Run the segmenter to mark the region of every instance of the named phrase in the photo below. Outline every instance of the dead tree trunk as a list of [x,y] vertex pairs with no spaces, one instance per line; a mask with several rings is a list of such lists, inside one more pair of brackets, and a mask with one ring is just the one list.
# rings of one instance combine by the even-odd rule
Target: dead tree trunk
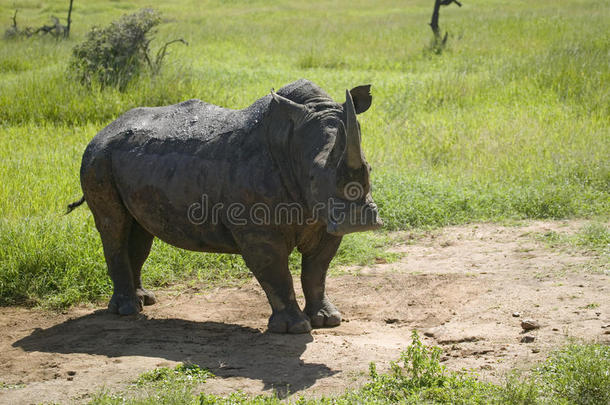
[[448,34],[447,31],[441,40],[441,33],[439,25],[440,7],[443,6],[447,6],[454,3],[461,7],[462,5],[459,1],[455,0],[435,0],[433,12],[430,24],[432,30],[434,35],[434,40],[436,45],[444,45],[447,40]]
[[14,14],[12,18],[13,23],[12,28],[14,28],[17,32],[17,23],[16,18],[18,10],[16,8]]
[[67,20],[67,24],[66,28],[64,32],[64,37],[67,38],[69,37],[71,24],[71,16],[73,5],[73,0],[70,0],[69,10],[68,13]]

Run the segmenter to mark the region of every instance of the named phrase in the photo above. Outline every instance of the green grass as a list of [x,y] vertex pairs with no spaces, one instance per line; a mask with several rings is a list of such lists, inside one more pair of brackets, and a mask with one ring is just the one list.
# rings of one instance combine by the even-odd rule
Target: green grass
[[0,382],[0,391],[4,390],[8,390],[24,388],[25,386],[25,384],[8,384],[1,381]]
[[[259,1],[242,2],[181,0],[157,6],[165,18],[151,47],[181,36],[191,45],[172,47],[160,76],[141,76],[121,92],[112,88],[84,88],[66,73],[71,50],[94,24],[104,24],[151,3],[145,1],[121,2],[95,0],[74,6],[72,36],[67,42],[41,38],[0,42],[0,305],[23,303],[48,303],[59,306],[98,299],[110,291],[97,235],[86,207],[62,217],[66,204],[80,197],[78,170],[83,149],[98,130],[129,108],[173,103],[194,97],[230,108],[242,108],[274,89],[302,77],[315,81],[341,102],[346,88],[370,82],[373,86],[374,105],[361,118],[364,150],[373,167],[373,192],[389,231],[479,221],[500,221],[529,218],[610,217],[610,68],[608,63],[610,3],[593,0],[539,1],[534,3],[467,0],[462,8],[448,7],[442,10],[441,28],[451,31],[447,49],[439,56],[426,51],[432,35],[427,24],[431,11],[430,1],[346,1],[325,2]],[[240,258],[180,252],[159,243],[144,268],[148,283],[157,286],[194,278],[211,282],[248,277]],[[14,1],[0,1],[0,15],[8,28],[14,4],[19,8],[18,21],[21,26],[47,23],[50,15],[65,16],[65,2]],[[386,236],[353,235],[336,263],[367,263],[382,254],[382,248],[366,249],[372,239]]]
[[[413,331],[411,344],[401,353],[400,360],[390,364],[390,371],[384,374],[378,373],[374,362],[369,367],[369,382],[360,388],[335,397],[325,397],[309,400],[302,397],[291,398],[290,401],[299,404],[446,404],[597,404],[607,404],[610,400],[610,346],[595,344],[572,344],[551,354],[544,362],[526,374],[510,373],[501,384],[486,383],[472,373],[448,371],[440,362],[441,349],[437,347],[427,347],[421,341],[416,331]],[[195,366],[178,365],[175,369],[162,368],[154,370],[141,376],[130,390],[119,393],[98,393],[90,403],[96,405],[127,404],[279,404],[281,400],[272,395],[251,397],[238,392],[225,397],[202,393],[195,393],[206,378],[214,378],[211,374]]]
[[136,382],[136,386],[144,386],[153,383],[165,383],[170,379],[175,382],[191,382],[200,383],[205,382],[206,379],[214,376],[209,370],[203,369],[194,364],[180,364],[172,369],[165,367],[152,370],[141,375]]
[[537,239],[544,241],[552,247],[563,249],[567,248],[572,250],[576,249],[583,250],[595,253],[598,258],[597,262],[599,266],[594,266],[594,268],[606,273],[610,272],[610,227],[606,224],[594,221],[584,224],[578,231],[573,234],[562,233],[554,231],[550,231],[537,235]]
[[119,394],[107,392],[99,392],[90,403],[93,404],[122,404],[127,403],[134,404],[192,404],[197,403],[192,391],[195,386],[203,383],[209,378],[215,377],[209,370],[203,369],[196,365],[192,364],[180,364],[172,369],[166,367],[155,369],[149,372],[143,373],[131,386],[129,391]]
[[[15,224],[0,220],[0,305],[30,305],[39,304],[53,308],[62,308],[77,302],[95,301],[108,295],[113,289],[107,274],[101,245],[90,214],[84,210],[72,218],[64,220],[59,213],[52,218],[38,217],[26,218]],[[214,286],[240,283],[252,277],[241,256],[221,254],[201,254],[178,249],[157,240],[143,271],[143,282],[152,288],[168,287],[173,284],[186,282]],[[377,258],[390,262],[399,258],[398,254],[385,252],[385,248],[395,240],[390,235],[379,233],[357,235],[347,235],[331,266],[331,275],[340,265],[357,264],[372,264]],[[290,261],[291,270],[295,273],[300,270],[300,254],[293,252]]]

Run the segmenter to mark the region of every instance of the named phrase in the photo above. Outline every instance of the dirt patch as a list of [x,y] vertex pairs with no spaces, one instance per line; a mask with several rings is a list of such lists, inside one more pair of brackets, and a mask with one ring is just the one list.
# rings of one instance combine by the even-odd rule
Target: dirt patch
[[[424,342],[444,348],[443,362],[451,369],[472,369],[487,379],[498,380],[511,368],[524,368],[544,358],[550,350],[566,343],[569,337],[610,343],[610,337],[603,326],[610,324],[610,268],[593,253],[557,250],[538,241],[532,235],[553,231],[572,234],[582,223],[572,222],[538,222],[516,227],[483,224],[449,228],[413,239],[409,234],[400,234],[405,243],[392,248],[405,254],[398,263],[348,268],[345,274],[328,279],[329,294],[344,315],[346,321],[338,328],[317,330],[307,335],[277,335],[264,333],[269,310],[263,291],[253,281],[240,288],[226,288],[203,292],[187,291],[181,293],[157,292],[160,302],[137,317],[116,317],[99,308],[75,308],[60,314],[35,309],[0,308],[0,383],[0,403],[81,402],[102,389],[121,390],[144,371],[181,362],[196,363],[218,375],[202,386],[206,392],[222,394],[240,389],[248,393],[275,392],[284,397],[292,393],[316,396],[342,393],[365,382],[368,365],[373,360],[381,371],[408,345],[413,328],[425,333]],[[535,319],[542,327],[523,334],[520,323],[525,318]],[[532,343],[521,343],[525,334],[534,338]]]

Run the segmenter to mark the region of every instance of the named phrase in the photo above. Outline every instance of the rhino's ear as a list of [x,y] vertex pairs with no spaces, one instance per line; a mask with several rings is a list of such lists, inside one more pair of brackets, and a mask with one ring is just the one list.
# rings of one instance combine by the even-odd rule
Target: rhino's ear
[[371,105],[372,101],[372,96],[370,92],[371,85],[363,85],[354,88],[350,90],[356,113],[356,114],[360,114],[368,110]]
[[272,98],[272,102],[279,106],[290,118],[297,125],[304,120],[308,113],[308,109],[304,105],[296,103],[288,99],[277,94],[272,90],[271,92]]

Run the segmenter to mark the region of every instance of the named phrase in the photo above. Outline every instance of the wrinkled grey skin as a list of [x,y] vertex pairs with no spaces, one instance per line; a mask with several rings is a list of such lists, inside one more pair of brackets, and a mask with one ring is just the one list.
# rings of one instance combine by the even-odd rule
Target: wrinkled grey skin
[[[335,326],[341,323],[341,315],[325,294],[325,281],[328,265],[335,254],[344,234],[378,228],[381,222],[370,194],[369,167],[360,150],[360,128],[355,115],[367,110],[371,103],[370,86],[360,86],[346,93],[346,103],[338,104],[316,85],[306,80],[300,80],[258,100],[244,110],[232,110],[193,100],[169,106],[131,109],[98,133],[85,150],[80,171],[84,199],[69,206],[69,211],[86,200],[92,212],[101,237],[109,273],[114,285],[114,292],[108,307],[110,311],[125,315],[139,313],[143,306],[155,303],[154,295],[142,287],[140,272],[155,237],[180,248],[197,251],[241,254],[267,295],[272,311],[268,327],[273,332],[306,333],[313,327]],[[254,204],[263,204],[271,210],[283,204],[299,207],[308,221],[297,221],[287,215],[262,223],[247,216]],[[288,265],[289,254],[296,247],[302,254],[301,280],[306,302],[303,312],[297,304]],[[245,207],[237,222],[231,204]],[[345,190],[351,184],[362,188],[355,196]]]

